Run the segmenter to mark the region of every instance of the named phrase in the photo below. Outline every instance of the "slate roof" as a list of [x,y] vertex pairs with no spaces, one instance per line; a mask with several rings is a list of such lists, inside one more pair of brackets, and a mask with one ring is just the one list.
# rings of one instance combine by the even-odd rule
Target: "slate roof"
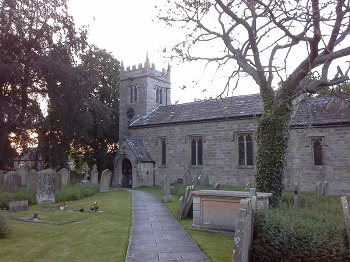
[[[252,95],[243,95],[220,99],[203,101],[181,104],[165,106],[161,106],[144,116],[140,117],[130,124],[130,128],[136,128],[161,125],[172,125],[184,123],[230,119],[235,119],[250,118],[255,116],[259,117],[263,109],[262,100],[260,94],[254,94]],[[301,101],[297,106],[290,123],[292,127],[307,126],[350,124],[350,99],[347,100],[342,98],[332,97],[330,98],[308,98]]]
[[139,161],[144,162],[154,162],[154,161],[150,152],[147,147],[143,144],[143,140],[137,139],[126,139],[126,142],[129,146],[133,152],[135,156]]
[[337,97],[328,97],[324,98],[309,98],[304,100],[298,105],[293,117],[291,121],[291,126],[310,126],[333,125],[350,125],[350,99],[346,99]]
[[227,118],[237,118],[250,117],[261,114],[262,110],[262,103],[260,94],[254,94],[252,95],[236,96],[232,97],[212,100],[208,100],[167,106],[161,106],[146,115],[135,120],[130,126],[133,127],[170,124],[185,123],[196,121],[206,121],[221,120]]

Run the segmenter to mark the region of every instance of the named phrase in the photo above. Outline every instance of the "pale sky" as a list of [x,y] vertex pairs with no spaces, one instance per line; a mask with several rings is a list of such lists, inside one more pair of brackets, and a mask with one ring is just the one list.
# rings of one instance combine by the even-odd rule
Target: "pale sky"
[[[162,50],[165,48],[170,49],[177,39],[181,39],[181,32],[176,29],[165,28],[165,25],[157,21],[157,9],[153,6],[165,1],[159,0],[101,0],[97,1],[89,0],[69,0],[69,13],[73,16],[77,26],[84,24],[90,24],[89,44],[96,44],[99,48],[103,48],[112,53],[119,61],[123,61],[125,67],[139,64],[145,62],[146,55],[148,52],[150,62],[155,64],[156,69],[161,70],[167,68],[168,62],[171,66],[172,98],[172,103],[178,100],[180,103],[191,102],[196,98],[204,99],[205,97],[216,96],[223,90],[225,82],[223,78],[218,73],[215,77],[213,82],[213,73],[206,72],[203,77],[203,68],[194,62],[186,65],[182,65],[164,58]],[[235,95],[250,93],[257,93],[258,90],[253,83],[248,83],[253,88],[235,91]],[[179,87],[186,84],[187,88],[184,92]],[[202,79],[195,88],[195,84],[200,77]]]

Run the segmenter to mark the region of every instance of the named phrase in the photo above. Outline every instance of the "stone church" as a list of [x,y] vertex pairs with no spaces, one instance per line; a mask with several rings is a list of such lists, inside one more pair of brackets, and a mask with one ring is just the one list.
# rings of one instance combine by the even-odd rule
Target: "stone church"
[[[168,174],[173,182],[183,178],[193,180],[201,175],[208,176],[211,184],[217,183],[244,186],[248,183],[254,183],[256,144],[256,119],[262,114],[262,102],[259,94],[246,95],[181,104],[171,105],[171,96],[170,67],[159,72],[147,57],[145,63],[125,68],[122,64],[120,75],[120,103],[119,134],[120,148],[114,162],[114,172],[112,182],[113,186],[136,187],[144,185],[159,185],[164,175]],[[301,190],[314,192],[317,181],[329,183],[329,195],[350,194],[350,107],[346,100],[335,98],[306,98],[295,101],[295,111],[290,124],[290,140],[284,177],[285,188],[291,188],[294,181],[299,181]]]

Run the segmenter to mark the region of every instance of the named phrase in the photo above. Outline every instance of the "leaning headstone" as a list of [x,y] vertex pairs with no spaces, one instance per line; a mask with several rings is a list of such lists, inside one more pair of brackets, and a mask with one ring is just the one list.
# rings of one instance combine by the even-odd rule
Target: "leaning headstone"
[[169,175],[164,175],[162,182],[162,201],[165,202],[170,202],[171,200],[170,184],[170,180]]
[[187,170],[184,175],[183,180],[184,178],[184,185],[186,185],[186,186],[191,184],[191,174],[189,170]]
[[27,188],[37,188],[37,182],[38,184],[37,175],[37,171],[35,169],[31,169],[28,173],[27,180]]
[[21,187],[22,183],[21,176],[15,171],[8,171],[3,177],[3,183],[5,188],[12,188]]
[[92,185],[98,185],[98,173],[96,164],[94,164],[94,165],[91,172],[90,177],[90,181]]
[[26,186],[27,184],[27,178],[28,172],[27,168],[23,167],[25,166],[21,166],[17,168],[16,171],[21,177],[21,184],[22,186]]
[[300,205],[300,197],[299,190],[300,192],[299,182],[295,181],[294,183],[293,181],[294,197],[294,209],[299,209]]
[[219,183],[215,183],[214,188],[214,190],[220,190],[220,184]]
[[316,184],[316,195],[321,196],[321,181],[317,181]]
[[329,185],[328,181],[326,181],[322,184],[321,191],[322,196],[328,196],[329,189]]
[[58,173],[60,174],[61,178],[61,187],[68,186],[70,183],[70,173],[68,169],[66,168],[62,168]]
[[27,210],[28,208],[28,200],[24,200],[22,201],[15,201],[9,202],[9,212],[13,212],[13,213]]
[[[347,199],[346,197],[341,197],[342,204],[344,216],[346,227],[348,239],[350,239],[350,213],[348,204]],[[350,247],[350,240],[349,242],[349,249]]]
[[50,169],[46,169],[41,171],[38,173],[38,184],[36,198],[37,204],[48,204],[55,203],[55,186],[56,174],[57,174],[54,170]]
[[192,194],[193,189],[194,191],[194,186],[187,186],[185,190],[184,201],[184,205],[182,214],[181,218],[185,218],[187,217],[189,212],[191,208],[194,204],[199,204],[194,202]]
[[110,182],[111,184],[112,172],[109,170],[107,169],[103,171],[101,175],[100,186],[100,192],[108,192],[109,190]]

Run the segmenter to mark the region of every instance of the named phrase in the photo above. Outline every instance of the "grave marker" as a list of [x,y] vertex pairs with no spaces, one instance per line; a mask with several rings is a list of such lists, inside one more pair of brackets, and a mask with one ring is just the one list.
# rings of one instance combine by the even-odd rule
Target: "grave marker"
[[37,188],[37,182],[38,184],[37,175],[37,171],[35,169],[31,169],[28,173],[27,180],[27,188]]
[[9,202],[9,212],[13,212],[14,213],[27,210],[28,208],[28,200],[24,200],[22,201],[15,201]]
[[24,167],[26,166],[21,166],[17,168],[16,171],[20,176],[21,178],[21,184],[22,186],[26,186],[27,184],[27,178],[28,172],[27,168]]
[[344,216],[346,226],[347,234],[349,242],[349,249],[350,247],[350,213],[348,205],[347,198],[345,197],[341,197],[342,204]]
[[96,164],[94,164],[94,165],[91,172],[90,181],[92,185],[98,185],[98,173]]
[[108,192],[109,190],[110,182],[111,184],[112,172],[109,170],[107,169],[103,171],[101,176],[100,185],[100,192]]
[[59,173],[61,177],[61,185],[62,187],[67,186],[70,184],[70,171],[66,168],[62,168],[59,172]]
[[15,171],[8,171],[3,177],[3,183],[5,188],[12,188],[21,187],[22,183],[21,176]]
[[48,204],[55,203],[55,186],[56,174],[57,174],[54,170],[50,169],[46,169],[41,171],[38,173],[38,182],[36,198],[37,204]]
[[171,200],[170,184],[170,180],[169,175],[164,175],[163,179],[162,180],[162,201],[165,202],[170,202]]

